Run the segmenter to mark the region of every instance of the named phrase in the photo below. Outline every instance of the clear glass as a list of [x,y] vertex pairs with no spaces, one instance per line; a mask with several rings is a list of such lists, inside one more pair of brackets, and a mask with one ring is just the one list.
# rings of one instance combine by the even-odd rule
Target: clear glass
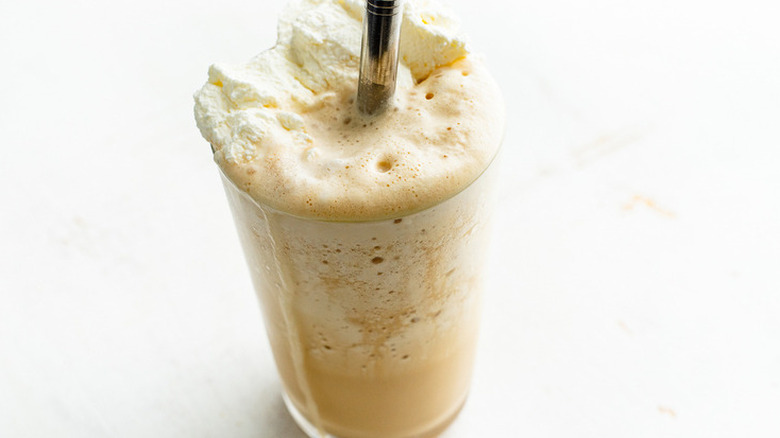
[[494,194],[495,164],[491,164],[469,187],[454,196],[424,210],[399,217],[367,222],[332,222],[296,217],[257,202],[223,176],[223,181],[261,307],[270,344],[283,385],[285,402],[299,425],[310,437],[369,438],[403,438],[436,436],[453,421],[466,400],[472,372],[480,312],[481,281]]

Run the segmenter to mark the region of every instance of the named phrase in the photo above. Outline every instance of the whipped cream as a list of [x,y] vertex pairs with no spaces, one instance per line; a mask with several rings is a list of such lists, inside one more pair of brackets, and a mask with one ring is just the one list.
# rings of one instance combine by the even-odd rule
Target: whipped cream
[[330,220],[360,221],[387,218],[419,210],[453,196],[473,181],[487,166],[499,148],[504,122],[504,113],[499,91],[480,59],[469,53],[453,16],[434,2],[408,0],[405,5],[400,40],[400,62],[396,92],[386,111],[377,117],[365,117],[357,111],[354,101],[358,79],[363,2],[356,0],[303,0],[289,7],[279,22],[277,45],[239,66],[216,64],[209,69],[209,80],[195,95],[195,118],[203,136],[211,143],[216,163],[233,183],[257,201],[294,215]]

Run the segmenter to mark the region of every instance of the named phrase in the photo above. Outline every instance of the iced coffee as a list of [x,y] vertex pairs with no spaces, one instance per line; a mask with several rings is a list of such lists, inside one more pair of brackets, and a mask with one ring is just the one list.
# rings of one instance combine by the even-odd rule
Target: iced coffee
[[262,310],[267,331],[290,411],[310,436],[385,438],[435,436],[456,416],[468,393],[478,326],[482,268],[489,227],[494,171],[491,165],[500,144],[505,119],[499,91],[480,59],[469,53],[452,17],[434,3],[408,1],[401,30],[401,62],[396,93],[383,114],[369,117],[359,112],[355,105],[363,3],[357,1],[309,0],[293,4],[280,20],[278,45],[240,66],[215,65],[209,70],[209,81],[196,95],[195,113],[199,128],[214,150]]

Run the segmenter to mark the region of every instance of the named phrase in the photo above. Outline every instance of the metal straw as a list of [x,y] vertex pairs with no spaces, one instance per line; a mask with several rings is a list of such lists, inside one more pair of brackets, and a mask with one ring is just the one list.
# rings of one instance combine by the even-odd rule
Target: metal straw
[[357,102],[359,110],[365,114],[376,114],[384,109],[386,103],[392,96],[395,90],[398,61],[400,27],[402,19],[402,10],[403,0],[367,0],[366,10],[363,22],[363,29]]

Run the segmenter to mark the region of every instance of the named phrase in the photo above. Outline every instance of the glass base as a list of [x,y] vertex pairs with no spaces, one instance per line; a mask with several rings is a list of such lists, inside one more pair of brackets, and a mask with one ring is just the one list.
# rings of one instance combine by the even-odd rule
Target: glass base
[[[344,437],[338,437],[325,432],[321,433],[316,426],[309,422],[295,406],[289,398],[285,391],[282,391],[282,396],[285,406],[296,423],[303,432],[310,438],[346,438]],[[452,415],[439,425],[425,434],[412,438],[433,438],[438,436],[448,428],[457,417],[465,404],[465,398]]]
[[290,414],[293,418],[295,422],[306,435],[311,438],[340,438],[326,433],[323,434],[310,422],[302,414],[294,405],[287,395],[286,391],[282,390],[282,397],[285,405]]

